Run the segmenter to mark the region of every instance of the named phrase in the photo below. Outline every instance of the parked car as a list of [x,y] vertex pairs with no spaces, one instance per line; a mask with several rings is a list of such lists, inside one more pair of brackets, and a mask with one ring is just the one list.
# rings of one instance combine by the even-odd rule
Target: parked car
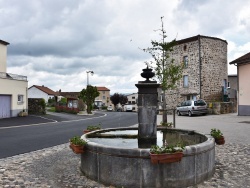
[[113,111],[113,107],[112,106],[108,106],[107,109],[107,111]]
[[195,114],[202,115],[206,115],[208,112],[207,104],[204,100],[200,99],[198,100],[188,100],[183,102],[177,106],[177,114],[178,116],[183,115],[187,115],[191,117],[193,115],[197,115]]

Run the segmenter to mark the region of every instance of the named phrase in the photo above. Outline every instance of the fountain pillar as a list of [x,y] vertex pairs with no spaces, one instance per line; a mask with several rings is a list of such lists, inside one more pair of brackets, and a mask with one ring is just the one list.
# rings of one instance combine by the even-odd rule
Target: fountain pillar
[[138,144],[139,148],[149,148],[153,145],[156,145],[157,137],[157,119],[158,97],[158,93],[157,89],[159,86],[156,81],[150,81],[149,78],[153,78],[154,74],[151,69],[147,68],[143,69],[143,73],[140,73],[142,77],[146,78],[146,81],[139,81],[138,84],[135,84],[138,89],[138,125],[139,123],[138,130]]

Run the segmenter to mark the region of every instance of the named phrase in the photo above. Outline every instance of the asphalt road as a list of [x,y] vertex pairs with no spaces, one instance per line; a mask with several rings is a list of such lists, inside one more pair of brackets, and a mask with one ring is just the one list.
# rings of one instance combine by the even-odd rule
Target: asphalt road
[[0,158],[3,158],[25,153],[45,148],[50,147],[68,142],[69,138],[76,135],[82,135],[84,130],[87,126],[92,125],[96,125],[101,124],[101,127],[104,128],[125,127],[135,125],[138,121],[137,114],[132,112],[131,113],[121,112],[104,112],[106,113],[99,112],[92,116],[82,116],[67,114],[54,113],[42,116],[33,116],[12,118],[4,119],[0,119]]

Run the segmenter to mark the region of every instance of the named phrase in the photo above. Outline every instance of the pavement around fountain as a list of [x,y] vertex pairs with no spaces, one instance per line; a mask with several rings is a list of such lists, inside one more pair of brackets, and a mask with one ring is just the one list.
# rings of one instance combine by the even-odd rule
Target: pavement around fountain
[[[115,186],[109,185],[103,185],[97,182],[91,180],[82,175],[79,168],[80,166],[80,156],[73,153],[70,149],[68,143],[61,145],[11,157],[2,159],[0,159],[0,187],[7,188],[44,188],[48,187],[53,188],[62,188],[71,187],[78,188],[107,187],[112,188]],[[196,117],[176,117],[177,124],[177,128],[194,129],[206,133],[212,128],[221,128],[225,133],[226,141],[225,145],[216,146],[216,157],[215,174],[211,179],[195,186],[190,186],[190,188],[231,187],[250,188],[250,141],[244,137],[250,133],[250,117],[243,116],[243,117],[232,114],[225,114],[223,115],[212,115]],[[171,121],[171,116],[169,116],[169,120]]]

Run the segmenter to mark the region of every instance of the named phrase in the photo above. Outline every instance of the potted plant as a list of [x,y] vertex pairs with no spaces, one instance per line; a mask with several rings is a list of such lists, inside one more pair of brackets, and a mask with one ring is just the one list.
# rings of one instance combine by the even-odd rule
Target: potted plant
[[181,160],[183,156],[183,151],[185,147],[184,147],[179,144],[175,145],[177,146],[164,146],[160,147],[156,145],[152,146],[150,150],[150,153],[151,161],[153,164],[164,163],[170,163],[177,162],[181,161]]
[[87,141],[83,140],[82,140],[80,136],[75,136],[71,138],[70,141],[70,147],[73,151],[74,153],[79,154],[84,152],[84,148],[87,143]]
[[87,126],[87,129],[83,131],[85,132],[83,133],[87,133],[92,131],[99,130],[101,129],[101,125],[100,124],[98,125],[93,125]]
[[24,109],[20,112],[19,112],[18,116],[23,117],[27,116],[28,115],[27,111],[26,113]]
[[164,127],[171,128],[173,127],[173,123],[171,122],[162,122],[161,121],[160,126]]
[[211,136],[215,139],[215,143],[218,145],[223,145],[225,142],[225,140],[222,132],[218,129],[214,129],[216,128],[210,130],[212,131],[210,132]]

